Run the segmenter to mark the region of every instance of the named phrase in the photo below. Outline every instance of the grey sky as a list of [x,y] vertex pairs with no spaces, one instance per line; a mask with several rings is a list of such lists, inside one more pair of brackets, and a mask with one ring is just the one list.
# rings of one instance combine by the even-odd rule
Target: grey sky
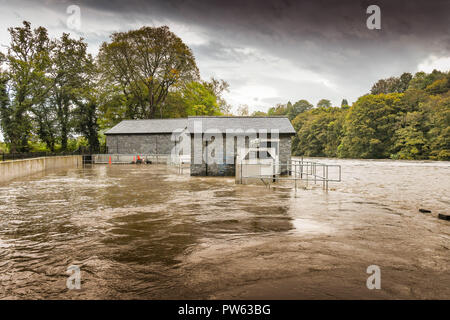
[[[330,99],[334,105],[339,105],[343,97],[352,102],[369,91],[372,84],[380,78],[399,75],[404,72],[430,71],[434,68],[450,70],[450,1],[440,1],[265,1],[261,0],[249,1],[217,1],[213,0],[197,1],[176,1],[172,0],[150,1],[129,0],[125,1],[0,1],[1,16],[0,23],[0,42],[3,47],[9,43],[7,27],[20,25],[22,20],[28,20],[35,26],[41,25],[46,27],[52,36],[58,36],[63,32],[70,32],[75,36],[83,36],[89,44],[91,53],[95,54],[101,42],[107,40],[110,32],[123,31],[147,25],[157,26],[166,24],[193,49],[203,79],[213,76],[224,79],[230,83],[230,92],[225,97],[235,107],[241,104],[248,104],[251,110],[265,110],[277,103],[307,99],[315,105],[320,98]],[[366,9],[372,3],[381,7],[381,30],[369,30],[366,26]],[[81,8],[81,29],[78,33],[67,28],[67,6],[75,4]]]

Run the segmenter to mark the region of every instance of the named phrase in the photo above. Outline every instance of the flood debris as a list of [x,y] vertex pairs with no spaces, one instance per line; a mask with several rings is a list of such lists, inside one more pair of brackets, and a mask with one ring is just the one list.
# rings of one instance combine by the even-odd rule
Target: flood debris
[[440,214],[442,213],[438,214],[438,218],[444,220],[450,221],[450,215],[444,214]]
[[426,209],[421,208],[420,207],[419,212],[426,213],[430,213],[433,211]]

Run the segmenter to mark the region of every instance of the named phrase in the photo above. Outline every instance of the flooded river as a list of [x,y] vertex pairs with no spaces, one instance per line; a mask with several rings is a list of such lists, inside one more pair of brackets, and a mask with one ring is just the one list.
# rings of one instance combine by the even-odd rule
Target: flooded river
[[[187,171],[180,176],[175,168],[162,165],[100,165],[39,174],[0,185],[0,299],[175,299],[179,298],[238,299],[242,298],[305,299],[450,298],[450,222],[437,219],[437,213],[450,213],[450,164],[446,162],[371,161],[322,159],[325,163],[342,164],[342,183],[330,183],[330,192],[323,192],[320,184],[294,190],[289,183],[270,189],[263,186],[235,185],[233,178],[190,177]],[[381,269],[381,290],[368,290],[366,268],[375,264]],[[78,265],[81,271],[81,290],[69,290],[66,285],[69,265]],[[419,208],[429,209],[433,213],[420,213]]]

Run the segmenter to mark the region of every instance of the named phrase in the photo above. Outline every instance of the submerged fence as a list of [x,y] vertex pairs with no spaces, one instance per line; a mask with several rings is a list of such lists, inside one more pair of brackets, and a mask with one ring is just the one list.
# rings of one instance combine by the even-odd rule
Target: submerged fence
[[341,182],[341,165],[328,164],[317,162],[293,159],[284,163],[279,162],[270,164],[266,163],[261,163],[257,161],[242,161],[239,165],[237,172],[237,182],[243,183],[245,179],[255,179],[264,183],[265,185],[270,187],[270,183],[285,180],[290,180],[294,182],[295,189],[297,189],[297,182],[300,181],[304,182],[307,186],[311,183],[322,183],[323,190],[328,190],[328,182]]
[[116,164],[123,164],[142,163],[165,164],[170,162],[170,155],[166,154],[93,154],[91,163],[96,164],[109,164],[107,163]]

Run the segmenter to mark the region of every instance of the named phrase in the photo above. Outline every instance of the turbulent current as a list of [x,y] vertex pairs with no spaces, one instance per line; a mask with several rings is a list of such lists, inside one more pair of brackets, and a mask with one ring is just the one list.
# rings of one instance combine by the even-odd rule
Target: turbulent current
[[[401,298],[435,298],[450,299],[450,221],[436,219],[438,213],[450,214],[450,164],[446,162],[342,160],[321,159],[324,163],[342,165],[342,183],[331,183],[329,192],[323,192],[320,184],[309,183],[295,190],[291,181],[269,188],[263,186],[235,185],[234,178],[212,177],[191,177],[165,165],[102,165],[43,173],[0,184],[0,299],[147,299],[206,298],[213,299],[268,298],[272,299]],[[379,266],[381,273],[381,289],[369,290],[366,285],[367,268],[372,265]],[[68,267],[74,265],[80,268],[81,288],[69,290],[66,283],[69,276]],[[429,209],[431,213],[418,212],[420,208]]]

